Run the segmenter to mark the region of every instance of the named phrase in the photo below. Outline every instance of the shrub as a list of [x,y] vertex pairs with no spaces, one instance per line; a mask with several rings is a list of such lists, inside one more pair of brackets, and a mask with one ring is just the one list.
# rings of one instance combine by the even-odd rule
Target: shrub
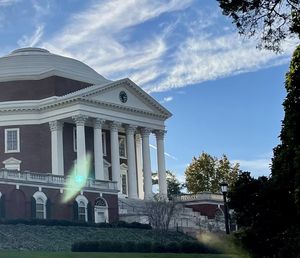
[[151,252],[152,248],[152,242],[148,241],[144,241],[146,242],[139,242],[137,245],[137,252],[147,253]]
[[170,242],[168,245],[157,242],[153,243],[149,241],[141,242],[136,243],[131,241],[125,242],[120,242],[102,241],[98,242],[92,241],[80,241],[82,242],[77,242],[73,244],[71,250],[74,252],[135,252],[148,253],[152,252],[159,253],[166,252],[175,253],[179,252],[188,253],[218,253],[217,250],[208,247],[203,244],[199,243],[196,241],[183,241],[179,244],[175,242]]
[[133,241],[128,241],[123,243],[123,248],[124,252],[136,252],[137,250],[137,244]]
[[77,242],[72,245],[71,250],[74,252],[98,252],[99,250],[99,242],[97,241],[83,241],[81,242]]
[[152,252],[157,253],[165,252],[166,249],[164,244],[158,242],[154,242],[153,244],[152,242]]
[[176,242],[172,242],[168,243],[165,247],[165,251],[171,253],[175,253],[180,252],[180,247],[178,243]]
[[65,220],[47,219],[12,219],[14,220],[6,219],[0,219],[0,224],[6,224],[15,225],[20,224],[31,225],[35,225],[56,226],[76,226],[87,227],[108,228],[112,227],[121,228],[132,228],[147,229],[151,229],[151,226],[148,224],[142,224],[137,222],[129,223],[123,221],[119,221],[110,223],[97,223],[99,224],[94,223],[78,221]]
[[113,250],[113,246],[111,241],[100,241],[99,244],[98,250],[101,252],[112,252]]

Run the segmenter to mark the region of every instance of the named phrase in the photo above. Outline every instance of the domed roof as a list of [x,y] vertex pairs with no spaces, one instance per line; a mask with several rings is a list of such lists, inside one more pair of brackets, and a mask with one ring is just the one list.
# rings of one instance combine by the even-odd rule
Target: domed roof
[[23,48],[12,51],[9,55],[0,58],[0,82],[22,80],[37,80],[46,78],[52,76],[58,76],[92,84],[105,84],[109,81],[92,69],[92,68],[77,60],[70,58],[53,54],[48,51],[48,50],[40,48]]

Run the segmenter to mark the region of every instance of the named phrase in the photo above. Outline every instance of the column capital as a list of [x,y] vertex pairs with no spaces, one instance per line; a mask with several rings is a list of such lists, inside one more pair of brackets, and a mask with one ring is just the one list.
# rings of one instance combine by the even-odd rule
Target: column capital
[[75,121],[75,122],[77,126],[84,126],[86,121],[88,118],[88,116],[80,114],[78,115],[76,115],[71,118]]
[[142,137],[149,137],[150,133],[151,135],[152,129],[148,128],[147,128],[141,128],[141,133]]
[[110,127],[111,131],[116,132],[118,132],[118,129],[121,127],[122,123],[114,121],[110,123]]
[[49,123],[50,131],[53,131],[62,130],[63,126],[63,122],[59,121],[55,120],[57,121],[50,121]]
[[100,118],[96,118],[95,120],[94,118],[94,128],[97,129],[102,129],[102,125],[104,124],[106,120]]
[[130,135],[134,135],[135,132],[137,128],[137,126],[131,125],[127,125],[125,126],[126,130],[126,134]]
[[154,132],[157,139],[158,140],[164,140],[165,134],[168,132],[165,130],[155,130]]

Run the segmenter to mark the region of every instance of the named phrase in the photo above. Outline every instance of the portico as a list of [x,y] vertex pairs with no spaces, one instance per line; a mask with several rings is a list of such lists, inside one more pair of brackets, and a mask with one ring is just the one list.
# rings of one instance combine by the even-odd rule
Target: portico
[[[70,219],[94,222],[118,221],[118,198],[139,199],[151,199],[153,195],[152,190],[152,174],[149,138],[152,134],[156,136],[157,154],[157,163],[159,178],[159,191],[162,196],[167,196],[167,192],[164,149],[165,122],[172,114],[148,94],[128,78],[115,81],[108,80],[91,68],[78,60],[53,54],[44,49],[36,48],[17,49],[4,57],[0,57],[0,86],[1,90],[0,149],[3,167],[0,174],[0,201],[8,206],[6,218],[37,218]],[[74,190],[71,196],[67,196],[70,190]],[[51,204],[55,205],[50,209]],[[5,196],[9,197],[6,201]]]
[[[93,140],[94,144],[93,155],[94,178],[97,180],[108,180],[105,177],[105,160],[103,156],[104,143],[102,139],[103,128],[109,131],[110,141],[106,148],[110,147],[111,175],[111,181],[117,182],[117,187],[119,191],[119,196],[125,196],[129,198],[151,199],[153,194],[152,191],[152,176],[149,140],[150,134],[155,134],[157,141],[157,153],[159,184],[159,193],[163,196],[167,195],[166,175],[164,151],[164,139],[165,131],[148,128],[130,124],[123,123],[119,121],[113,121],[102,118],[89,116],[87,115],[79,114],[71,117],[76,129],[77,163],[80,166],[76,168],[79,174],[86,169],[85,165],[87,161],[86,140],[85,127],[93,127]],[[66,172],[64,168],[63,137],[63,130],[64,120],[49,121],[51,136],[51,154],[52,174],[64,176]],[[125,134],[126,162],[127,173],[126,174],[126,183],[122,181],[121,169],[122,161],[120,154],[119,138],[120,134]],[[140,145],[136,143],[135,139],[141,137],[142,150],[140,154]],[[125,184],[128,191],[122,192],[122,184]],[[142,164],[142,173],[138,173],[139,164]],[[139,188],[142,183],[143,189]]]

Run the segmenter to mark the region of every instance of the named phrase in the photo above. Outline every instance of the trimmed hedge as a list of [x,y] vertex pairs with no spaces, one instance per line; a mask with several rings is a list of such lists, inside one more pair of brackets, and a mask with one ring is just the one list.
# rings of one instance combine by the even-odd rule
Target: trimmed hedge
[[34,225],[55,226],[75,226],[86,227],[107,228],[127,228],[148,229],[152,229],[152,227],[148,224],[143,224],[136,222],[129,223],[122,221],[115,222],[111,223],[93,223],[77,221],[64,220],[46,219],[20,219],[8,220],[1,219],[0,224],[11,225],[23,224],[28,225]]
[[213,248],[207,246],[201,243],[196,241],[192,241],[172,242],[165,244],[157,242],[134,242],[130,241],[126,242],[99,241],[98,241],[83,241],[79,242],[75,242],[71,248],[72,252],[128,252],[151,253],[211,253],[216,254],[221,252]]

